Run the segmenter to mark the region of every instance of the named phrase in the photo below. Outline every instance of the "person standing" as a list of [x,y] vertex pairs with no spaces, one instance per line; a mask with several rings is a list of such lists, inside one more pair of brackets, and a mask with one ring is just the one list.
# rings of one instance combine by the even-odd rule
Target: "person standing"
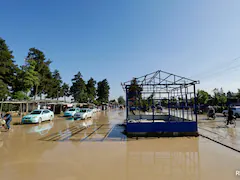
[[3,119],[6,121],[6,127],[7,125],[6,129],[9,130],[10,128],[10,122],[12,121],[12,117],[10,113],[11,112],[7,112],[4,117]]

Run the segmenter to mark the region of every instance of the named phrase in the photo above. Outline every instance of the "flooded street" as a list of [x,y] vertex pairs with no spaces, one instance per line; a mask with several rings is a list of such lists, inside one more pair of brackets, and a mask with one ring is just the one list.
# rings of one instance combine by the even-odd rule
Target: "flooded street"
[[1,132],[0,137],[0,171],[1,179],[16,180],[38,180],[42,179],[51,180],[105,179],[128,180],[164,179],[193,180],[198,179],[207,180],[213,179],[224,180],[239,179],[240,177],[235,176],[235,171],[240,169],[240,154],[223,146],[201,137],[183,138],[152,138],[128,139],[122,134],[123,128],[120,124],[124,122],[125,114],[123,111],[113,110],[106,112],[98,112],[92,119],[75,121],[61,117],[56,117],[53,122],[45,122],[39,125],[13,125],[13,130],[9,132]]

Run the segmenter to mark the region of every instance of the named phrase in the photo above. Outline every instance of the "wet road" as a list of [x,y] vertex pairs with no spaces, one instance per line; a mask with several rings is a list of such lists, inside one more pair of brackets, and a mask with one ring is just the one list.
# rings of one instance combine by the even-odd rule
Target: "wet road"
[[214,120],[207,120],[206,116],[200,114],[198,123],[199,127],[199,133],[203,135],[204,136],[211,138],[211,139],[229,147],[235,149],[235,150],[240,152],[240,118],[237,118],[236,123],[236,127],[233,126],[235,125],[230,125],[226,126],[224,120],[225,122],[225,117],[218,115],[216,119]]
[[1,132],[0,137],[0,179],[17,180],[30,180],[34,179],[39,180],[71,180],[86,179],[90,180],[101,179],[131,180],[140,179],[167,179],[190,180],[201,179],[206,180],[211,179],[228,180],[240,178],[235,176],[235,171],[240,169],[240,154],[202,137],[186,138],[145,138],[136,140],[131,138],[127,140],[121,132],[121,126],[116,125],[122,123],[125,117],[123,112],[119,111],[110,111],[96,114],[94,118],[83,121],[74,121],[63,118],[57,118],[52,122],[45,122],[40,125],[17,125],[13,126],[13,131],[9,132]]

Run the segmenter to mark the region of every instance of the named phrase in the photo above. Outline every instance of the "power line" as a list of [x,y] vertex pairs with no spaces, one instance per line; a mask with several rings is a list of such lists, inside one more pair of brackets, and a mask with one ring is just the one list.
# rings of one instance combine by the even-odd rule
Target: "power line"
[[200,79],[203,80],[209,78],[213,78],[220,75],[228,73],[229,75],[229,70],[231,73],[231,70],[238,69],[240,67],[240,63],[239,65],[232,67],[228,67],[219,71],[211,73],[212,74],[208,74],[206,75],[202,78]]
[[[236,58],[231,60],[229,63],[229,61],[223,62],[215,66],[214,67],[216,70],[217,68],[217,71],[225,70],[226,68],[230,68],[229,65],[230,67],[233,63],[237,62],[238,59],[240,59],[240,56]],[[208,77],[208,75],[213,73],[214,74],[216,73],[212,71],[213,69],[213,67],[212,67],[207,70],[203,71],[202,72],[192,76],[189,78],[198,77],[200,76],[201,78],[201,75],[204,75],[205,78],[206,74]],[[228,67],[226,67],[226,62],[227,64]],[[220,68],[221,67],[223,68]]]
[[[210,82],[216,81],[221,78],[221,77],[223,74],[224,73],[220,74],[219,73],[214,75],[218,75],[218,77],[215,77],[215,76],[209,78],[211,81]],[[227,75],[229,75],[235,71],[235,70],[239,69],[240,65],[239,66],[230,68],[231,69],[227,69],[229,70],[227,73]],[[225,72],[225,74],[226,74],[226,73]],[[214,80],[213,78],[214,77]],[[206,79],[206,78],[205,77],[205,79]]]

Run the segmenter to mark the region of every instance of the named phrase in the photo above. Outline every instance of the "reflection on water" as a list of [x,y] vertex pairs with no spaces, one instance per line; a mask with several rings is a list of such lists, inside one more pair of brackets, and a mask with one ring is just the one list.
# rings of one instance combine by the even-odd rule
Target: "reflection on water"
[[70,117],[66,118],[66,120],[74,120],[74,118],[73,117]]
[[91,119],[87,120],[85,120],[80,124],[84,127],[88,127],[92,125],[93,124],[93,120]]
[[[127,169],[128,174],[127,175],[129,179],[134,179],[136,175],[142,179],[151,179],[150,177],[169,179],[200,179],[200,168],[199,153],[198,146],[199,142],[197,138],[191,139],[186,139],[183,141],[182,138],[172,138],[174,139],[158,140],[142,140],[140,144],[140,141],[130,142],[127,145]],[[185,145],[181,144],[181,140]],[[152,175],[148,176],[152,173]]]
[[52,120],[51,122],[49,122],[36,125],[38,126],[31,127],[28,131],[28,133],[39,133],[40,135],[44,135],[48,133],[51,128],[53,127],[54,123]]

